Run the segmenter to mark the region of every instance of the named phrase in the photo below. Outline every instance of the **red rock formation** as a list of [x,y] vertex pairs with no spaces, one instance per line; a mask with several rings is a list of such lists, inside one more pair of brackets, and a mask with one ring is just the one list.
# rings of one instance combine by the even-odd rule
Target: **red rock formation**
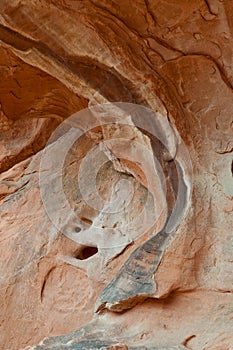
[[[1,276],[0,349],[17,350],[40,343],[44,338],[49,337],[37,349],[157,349],[230,350],[233,345],[232,331],[233,291],[233,240],[232,231],[233,205],[232,134],[233,76],[232,72],[233,40],[232,3],[227,0],[168,1],[164,0],[127,1],[19,0],[2,0],[0,4],[0,69],[2,78],[0,82],[0,230],[1,250],[0,261]],[[51,134],[53,138],[48,150],[63,150],[64,140],[61,136],[70,121],[63,123],[72,114],[102,102],[128,102],[145,106],[172,123],[181,136],[189,152],[193,167],[193,193],[186,216],[165,247],[160,244],[152,253],[150,237],[156,237],[166,218],[165,198],[159,186],[150,186],[145,175],[154,169],[149,155],[141,158],[144,162],[142,169],[127,138],[142,144],[147,153],[157,150],[163,170],[167,172],[168,206],[174,206],[176,174],[171,163],[178,149],[172,142],[174,134],[165,127],[161,129],[169,142],[169,153],[131,118],[127,127],[121,125],[126,116],[120,114],[117,126],[106,127],[98,123],[75,143],[66,158],[63,182],[65,195],[81,221],[78,227],[68,221],[65,233],[50,220],[52,214],[57,224],[67,216],[59,201],[59,183],[56,177],[52,181],[46,168],[41,168],[42,151]],[[92,208],[82,197],[83,191],[91,198],[90,183],[99,158],[86,156],[105,140],[104,152],[108,160],[100,169],[95,183],[103,199],[115,198],[112,189],[119,180],[128,181],[135,195],[124,217],[104,215],[105,211]],[[137,218],[147,196],[153,199],[147,213],[157,212],[157,224],[136,240],[128,229],[126,236],[116,235],[115,225],[119,220],[121,231],[132,218]],[[121,246],[108,251],[99,241],[95,244],[99,232],[93,229],[102,225],[110,242],[121,242]],[[142,284],[143,288],[152,282],[152,292],[135,292],[135,283],[141,278],[143,266],[152,272],[146,274]],[[44,205],[41,187],[46,189],[43,195],[53,200],[50,214]],[[89,159],[83,175],[78,178],[83,159]],[[135,248],[145,247],[146,255],[135,255]],[[154,256],[159,252],[156,260],[147,260],[148,252]],[[81,123],[90,123],[87,111]],[[56,158],[50,157],[51,163],[56,167],[59,151]],[[115,313],[108,310],[120,311],[132,308],[125,313]],[[155,198],[159,198],[160,210],[156,206]],[[110,143],[112,139],[119,139],[117,144]],[[81,184],[81,192],[77,191],[77,183]]]

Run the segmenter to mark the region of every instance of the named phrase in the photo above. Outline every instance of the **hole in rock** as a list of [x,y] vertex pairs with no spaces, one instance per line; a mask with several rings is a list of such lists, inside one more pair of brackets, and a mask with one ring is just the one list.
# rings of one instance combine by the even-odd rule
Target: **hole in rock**
[[78,233],[82,230],[81,229],[80,227],[75,227],[75,232]]
[[86,246],[84,247],[80,250],[79,251],[76,255],[76,259],[83,260],[85,260],[98,253],[98,248],[96,247]]
[[88,218],[84,217],[79,218],[82,219],[80,220],[89,225],[92,225],[92,220]]
[[233,159],[231,165],[231,171],[233,177]]

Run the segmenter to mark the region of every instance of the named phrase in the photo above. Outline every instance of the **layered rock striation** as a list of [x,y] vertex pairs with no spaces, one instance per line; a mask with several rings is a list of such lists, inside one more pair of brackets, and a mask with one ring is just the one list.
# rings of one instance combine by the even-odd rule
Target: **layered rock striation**
[[5,350],[34,349],[157,349],[230,350],[233,345],[232,331],[233,293],[233,235],[232,231],[233,193],[233,117],[233,83],[232,66],[233,54],[232,17],[233,5],[227,0],[130,1],[16,0],[0,1],[0,172],[0,264],[1,276],[0,347]]

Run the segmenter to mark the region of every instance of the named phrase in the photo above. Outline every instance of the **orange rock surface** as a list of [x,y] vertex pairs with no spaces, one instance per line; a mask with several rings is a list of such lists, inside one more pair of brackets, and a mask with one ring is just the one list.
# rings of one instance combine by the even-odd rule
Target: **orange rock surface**
[[[233,344],[233,133],[233,4],[227,0],[144,0],[103,0],[10,0],[0,0],[0,258],[0,348],[4,350],[36,349],[95,349],[170,350],[174,349],[211,350],[233,350]],[[45,148],[51,152],[59,146],[62,154],[64,142],[61,135],[70,125],[69,116],[99,104],[115,102],[131,103],[146,107],[172,124],[184,142],[192,163],[192,192],[182,221],[165,246],[159,246],[157,263],[143,287],[152,283],[154,293],[134,291],[142,268],[149,270],[152,263],[141,255],[135,256],[135,251],[157,234],[163,226],[170,208],[174,205],[177,182],[173,164],[178,148],[171,129],[165,124],[161,126],[161,133],[167,137],[169,151],[166,155],[161,145],[133,120],[121,114],[110,127],[97,123],[74,144],[64,163],[63,190],[81,223],[78,227],[73,221],[65,226],[66,234],[50,220],[52,214],[58,224],[67,218],[59,196],[59,179],[51,180],[47,174],[47,168],[41,169]],[[98,158],[92,151],[100,147],[106,159],[96,173],[96,189],[105,203],[100,210],[84,199],[93,200],[91,182],[98,165]],[[129,190],[133,192],[131,203],[123,215],[108,215],[110,198],[119,208],[121,202],[116,193]],[[155,152],[161,161],[168,190],[166,196],[150,174],[155,170],[151,156]],[[129,223],[140,215],[143,206],[149,221],[152,212],[157,219],[157,223],[136,239],[137,234],[143,227],[139,221],[135,229],[130,228]],[[93,109],[94,119],[112,118],[117,109],[111,105],[111,114]],[[50,205],[51,213],[46,212],[41,185],[46,189],[44,195],[56,200]],[[81,122],[89,124],[91,118],[87,109]],[[133,149],[132,140],[140,146],[141,153]],[[99,228],[105,232],[104,240],[99,239]],[[56,166],[57,158],[52,156],[50,165]],[[185,167],[183,177],[190,175]],[[127,119],[127,126],[121,124]]]

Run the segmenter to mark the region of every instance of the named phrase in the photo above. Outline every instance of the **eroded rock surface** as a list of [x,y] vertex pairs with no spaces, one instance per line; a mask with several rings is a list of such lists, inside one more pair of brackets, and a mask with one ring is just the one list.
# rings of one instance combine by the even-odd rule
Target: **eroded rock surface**
[[[1,251],[0,260],[1,278],[0,347],[5,350],[34,349],[157,349],[230,350],[233,345],[232,331],[233,291],[233,235],[232,231],[233,205],[232,131],[233,125],[232,61],[233,57],[232,16],[233,6],[229,0],[201,1],[102,1],[2,0],[0,4],[0,69],[1,73],[0,90],[0,213]],[[53,193],[60,193],[59,180],[50,178],[46,168],[40,169],[46,143],[53,134],[48,150],[64,150],[62,142],[63,131],[52,134],[54,130],[72,114],[99,103],[116,101],[139,104],[148,108],[173,124],[186,146],[192,161],[192,196],[183,205],[185,215],[165,245],[161,241],[164,225],[175,204],[177,183],[177,174],[172,163],[177,154],[176,144],[167,127],[161,127],[161,133],[167,141],[168,153],[153,136],[153,126],[148,133],[130,114],[118,114],[114,108],[110,114],[94,110],[92,117],[98,122],[76,142],[65,158],[63,178],[64,192],[78,219],[66,216],[65,208]],[[128,229],[128,223],[139,215],[148,198],[147,215],[154,213],[158,221],[141,235]],[[97,189],[103,201],[101,208],[92,207],[86,200],[91,198],[91,185],[99,157],[98,146],[104,160],[96,176]],[[122,203],[116,193],[129,194],[133,193],[132,201],[123,216],[106,214],[109,200],[120,207]],[[154,152],[162,164],[168,191],[164,197],[161,183],[150,176],[151,183],[147,182],[146,174],[157,174],[150,152]],[[140,163],[129,139],[143,146],[147,156],[142,151]],[[41,185],[51,202],[49,213],[45,206]],[[84,114],[83,122],[88,125],[91,117]],[[103,124],[98,118],[111,121],[109,126]],[[185,166],[183,179],[190,176]],[[56,170],[57,156],[51,162]],[[117,125],[111,124],[117,115]],[[77,191],[77,184],[81,184],[81,191]],[[131,309],[122,313],[112,312]],[[64,233],[60,222],[64,223]]]

